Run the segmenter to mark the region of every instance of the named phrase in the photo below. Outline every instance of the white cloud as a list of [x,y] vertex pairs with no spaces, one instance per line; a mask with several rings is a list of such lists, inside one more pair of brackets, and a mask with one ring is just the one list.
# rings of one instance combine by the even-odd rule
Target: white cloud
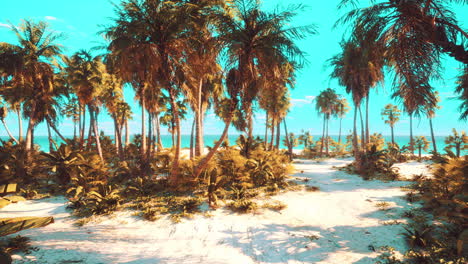
[[313,100],[314,100],[316,96],[306,96],[303,98],[293,98],[290,100],[293,107],[303,107],[303,106],[311,104]]
[[50,20],[55,20],[53,21],[59,20],[55,17],[51,16],[45,16],[45,19]]
[[7,28],[11,29],[10,28],[12,27],[10,25],[2,23],[0,23],[0,27]]
[[310,103],[310,101],[305,99],[293,99],[289,100],[294,104],[295,103]]

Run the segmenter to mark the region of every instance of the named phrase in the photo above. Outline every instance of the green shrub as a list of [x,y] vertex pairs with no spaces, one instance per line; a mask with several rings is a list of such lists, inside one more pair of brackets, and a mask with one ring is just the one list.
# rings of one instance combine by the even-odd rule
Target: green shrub
[[288,207],[287,206],[285,203],[278,201],[274,201],[272,202],[268,202],[262,205],[262,208],[269,209],[275,211],[281,211]]
[[229,203],[227,206],[231,211],[238,213],[250,213],[255,211],[258,207],[257,203],[251,200],[245,199],[240,199],[242,200],[237,200]]
[[26,237],[18,235],[19,236],[8,237],[6,238],[2,241],[0,241],[0,249],[9,254],[18,253],[24,253],[29,254],[31,251],[36,249],[37,248],[31,246],[31,239],[28,237]]

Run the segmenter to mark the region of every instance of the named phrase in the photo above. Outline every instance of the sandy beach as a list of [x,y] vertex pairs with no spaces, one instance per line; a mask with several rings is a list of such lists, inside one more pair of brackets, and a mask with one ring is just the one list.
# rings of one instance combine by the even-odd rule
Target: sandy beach
[[[401,234],[403,230],[400,224],[389,226],[389,222],[405,223],[401,213],[417,205],[411,204],[402,199],[405,193],[399,188],[409,182],[365,181],[355,175],[349,175],[332,167],[346,165],[352,159],[330,159],[320,162],[299,159],[295,164],[296,172],[291,179],[301,185],[317,186],[321,189],[317,192],[289,191],[271,198],[286,204],[287,208],[280,212],[262,209],[252,214],[239,215],[223,209],[208,212],[212,217],[199,215],[176,224],[166,218],[153,222],[145,221],[128,211],[120,211],[108,216],[99,217],[97,221],[78,227],[74,225],[75,220],[66,208],[67,198],[55,197],[10,205],[0,210],[2,217],[35,216],[53,216],[56,222],[44,228],[23,231],[18,234],[30,237],[37,250],[29,254],[13,255],[14,263],[136,263],[330,263],[375,263],[380,246],[390,245],[403,253],[407,248]],[[425,171],[425,164],[413,162],[398,165],[402,171],[418,174]],[[381,210],[376,206],[380,201],[389,203],[389,210]]]

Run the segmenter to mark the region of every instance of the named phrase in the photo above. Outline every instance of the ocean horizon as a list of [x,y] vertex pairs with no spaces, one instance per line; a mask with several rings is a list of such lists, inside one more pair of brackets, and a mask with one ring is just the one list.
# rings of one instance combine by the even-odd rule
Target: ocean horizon
[[[49,152],[49,144],[47,136],[35,136],[34,140],[34,144],[39,146],[42,151]],[[205,146],[213,146],[215,141],[219,140],[220,135],[205,135],[204,138]],[[409,136],[395,136],[395,142],[401,146],[409,144],[410,138]],[[171,135],[161,135],[162,145],[166,148],[172,146],[172,139]],[[435,136],[438,151],[442,151],[445,147],[444,141],[446,136]],[[190,148],[190,135],[181,135],[181,148]],[[227,136],[231,145],[235,144],[236,140],[240,134],[235,134]],[[430,136],[425,136],[430,143],[428,151],[422,151],[422,153],[427,154],[432,150],[432,144]],[[53,139],[59,144],[64,143],[61,139],[54,135]],[[9,136],[0,136],[0,138],[3,142],[9,140]],[[285,136],[281,136],[281,148],[286,148],[283,142]],[[386,142],[391,142],[391,136],[383,136]],[[314,140],[314,141],[321,137],[321,135],[312,135]],[[331,135],[332,138],[337,141],[338,139],[338,135]],[[299,145],[294,148],[297,149],[301,149],[305,146]],[[342,141],[346,141],[346,135],[342,136]],[[263,139],[265,135],[256,135]],[[112,135],[108,135],[113,139],[115,137]],[[64,136],[67,138],[72,138],[72,136]],[[468,151],[462,151],[462,154],[464,154]],[[133,140],[134,135],[130,136]],[[417,155],[417,150],[415,152]]]

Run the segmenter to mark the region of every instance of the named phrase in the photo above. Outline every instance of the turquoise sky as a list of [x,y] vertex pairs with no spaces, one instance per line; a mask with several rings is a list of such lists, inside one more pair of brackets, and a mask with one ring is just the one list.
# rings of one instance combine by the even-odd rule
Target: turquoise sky
[[[300,42],[299,46],[308,53],[309,64],[298,73],[297,84],[291,95],[293,104],[287,119],[289,130],[296,133],[303,129],[308,130],[315,134],[320,134],[321,128],[321,120],[315,111],[311,101],[322,90],[329,87],[334,88],[343,95],[345,89],[329,78],[330,69],[325,67],[325,61],[340,51],[339,43],[345,32],[345,28],[332,29],[333,24],[344,13],[336,9],[339,0],[321,1],[291,0],[267,0],[264,8],[271,8],[277,5],[284,6],[293,3],[303,3],[309,5],[308,10],[299,16],[294,23],[300,25],[317,24],[319,34]],[[109,18],[114,15],[113,8],[110,0],[88,0],[74,1],[52,0],[16,0],[14,1],[2,1],[0,12],[0,41],[14,43],[15,39],[8,27],[8,22],[18,24],[24,18],[29,18],[48,21],[54,30],[64,32],[67,37],[61,42],[65,47],[66,54],[71,54],[80,49],[87,49],[103,43],[102,38],[97,33],[102,27],[110,22]],[[466,130],[466,122],[458,121],[459,113],[457,109],[460,103],[454,96],[455,79],[463,65],[448,57],[445,60],[445,69],[444,80],[433,84],[440,93],[442,101],[442,109],[438,111],[434,123],[437,135],[446,135],[454,128]],[[371,132],[389,134],[389,130],[382,120],[380,114],[382,107],[388,103],[397,103],[390,99],[392,88],[390,82],[383,87],[378,87],[372,93],[370,99],[370,116]],[[131,88],[125,88],[125,95],[127,100],[132,106],[135,115],[131,125],[132,133],[139,133],[140,125],[140,109],[133,99],[134,95]],[[207,118],[205,130],[207,134],[220,134],[223,124],[214,115],[209,113]],[[468,30],[468,6],[453,6],[463,28]],[[426,119],[414,121],[414,130],[416,135],[429,135],[428,123]],[[407,116],[402,116],[401,120],[396,126],[395,134],[400,135],[409,135],[409,120]],[[255,130],[256,134],[262,134],[264,130],[265,114],[259,110],[255,117]],[[100,115],[100,128],[107,133],[112,134],[113,126],[110,118],[104,114]],[[73,130],[72,122],[63,118],[60,127],[64,134],[71,135]],[[343,133],[348,133],[352,127],[352,114],[348,115],[343,121]],[[17,134],[17,121],[11,113],[7,121],[13,133]],[[192,120],[189,115],[189,119],[183,122],[182,127],[183,134],[189,134]],[[338,134],[338,121],[333,120],[330,124],[330,134]],[[36,131],[37,135],[46,135],[45,125],[40,125]],[[0,136],[6,136],[5,130],[1,126]],[[166,129],[162,131],[167,134]]]

